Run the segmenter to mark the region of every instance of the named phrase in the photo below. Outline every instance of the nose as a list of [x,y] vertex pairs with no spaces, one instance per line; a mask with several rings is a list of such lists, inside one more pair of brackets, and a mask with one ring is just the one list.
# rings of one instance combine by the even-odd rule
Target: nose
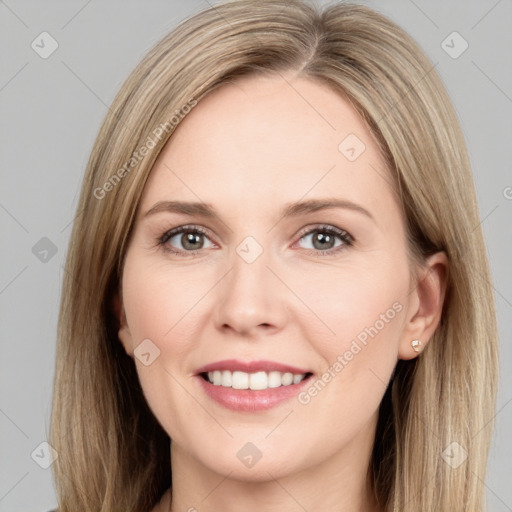
[[289,312],[286,300],[286,293],[283,285],[276,276],[275,269],[270,270],[270,261],[265,251],[254,261],[248,263],[238,252],[233,254],[231,269],[219,284],[218,292],[214,315],[216,327],[225,333],[230,331],[246,337],[253,338],[264,333],[269,334],[281,330],[287,322]]

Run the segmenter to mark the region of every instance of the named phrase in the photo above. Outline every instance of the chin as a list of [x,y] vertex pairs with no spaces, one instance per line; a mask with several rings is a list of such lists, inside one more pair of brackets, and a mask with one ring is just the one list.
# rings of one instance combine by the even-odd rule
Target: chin
[[199,463],[207,467],[212,471],[229,477],[229,479],[244,482],[262,482],[271,481],[276,478],[281,478],[304,469],[300,467],[300,461],[292,462],[290,458],[281,452],[279,457],[273,457],[262,453],[261,458],[250,463],[249,460],[243,461],[245,455],[241,454],[241,461],[235,453],[233,457],[223,457],[221,458],[214,456],[209,460],[203,460],[199,459]]

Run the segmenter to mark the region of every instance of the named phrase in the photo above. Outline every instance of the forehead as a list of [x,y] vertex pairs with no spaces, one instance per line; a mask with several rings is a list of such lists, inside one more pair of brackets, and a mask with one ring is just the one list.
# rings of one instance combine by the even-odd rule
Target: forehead
[[193,201],[201,200],[221,206],[228,204],[232,207],[261,208],[262,200],[276,205],[297,200],[306,195],[310,198],[337,195],[356,201],[386,205],[392,199],[391,180],[383,159],[368,129],[354,108],[338,93],[326,85],[308,79],[277,75],[248,77],[223,86],[209,94],[185,117],[160,154],[151,172],[142,200],[144,207],[158,200],[178,198]]

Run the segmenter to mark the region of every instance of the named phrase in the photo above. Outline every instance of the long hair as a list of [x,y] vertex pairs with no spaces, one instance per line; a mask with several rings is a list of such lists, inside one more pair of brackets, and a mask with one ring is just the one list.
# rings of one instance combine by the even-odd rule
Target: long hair
[[[88,162],[67,255],[60,310],[50,441],[59,454],[53,468],[60,512],[138,512],[151,510],[171,482],[169,438],[149,409],[139,383],[133,360],[124,351],[117,337],[118,323],[111,302],[120,286],[123,264],[140,198],[155,159],[186,113],[211,91],[244,75],[295,73],[331,87],[354,106],[371,131],[393,177],[405,216],[410,251],[419,262],[436,251],[445,251],[449,261],[447,292],[440,325],[420,358],[399,362],[380,408],[378,426],[369,472],[373,491],[384,511],[425,511],[476,512],[483,509],[484,485],[497,385],[497,330],[490,273],[480,224],[470,165],[457,117],[434,66],[402,28],[367,7],[342,3],[320,11],[301,0],[236,0],[209,8],[186,20],[151,49],[121,87],[101,127]],[[451,463],[455,449],[460,465]]]

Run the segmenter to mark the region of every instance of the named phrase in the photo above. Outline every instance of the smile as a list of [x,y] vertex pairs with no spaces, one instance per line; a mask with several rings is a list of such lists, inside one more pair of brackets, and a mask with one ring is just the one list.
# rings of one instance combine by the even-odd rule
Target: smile
[[284,373],[276,371],[268,372],[261,371],[256,373],[248,373],[240,371],[236,371],[232,372],[228,370],[221,371],[218,370],[201,375],[206,376],[210,383],[216,386],[220,386],[235,389],[240,389],[263,390],[271,388],[277,388],[281,386],[288,386],[299,383],[305,378],[307,374],[295,374],[288,372]]
[[268,409],[276,406],[298,394],[305,384],[313,374],[309,371],[287,365],[265,361],[250,362],[246,363],[234,360],[225,360],[202,367],[195,376],[199,378],[201,387],[208,397],[224,407],[241,412],[253,412]]

